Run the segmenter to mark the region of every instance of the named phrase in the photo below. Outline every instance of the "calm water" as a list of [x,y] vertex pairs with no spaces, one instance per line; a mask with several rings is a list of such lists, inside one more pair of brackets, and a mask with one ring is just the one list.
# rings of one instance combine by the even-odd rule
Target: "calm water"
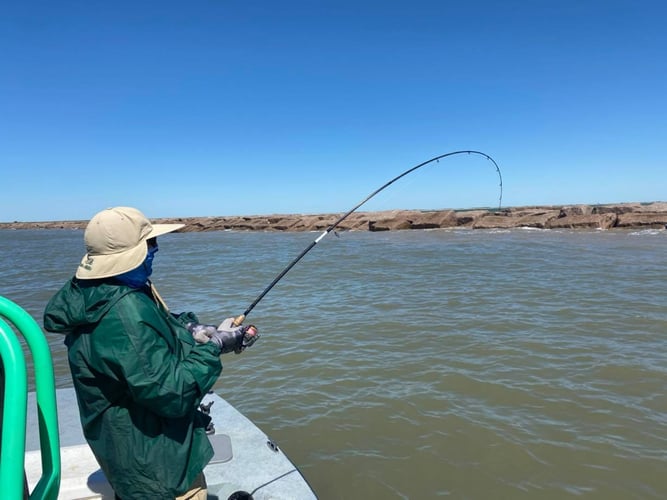
[[[667,231],[609,232],[456,230],[329,235],[268,294],[247,319],[258,325],[264,337],[242,356],[227,355],[215,390],[245,413],[287,452],[322,499],[401,498],[667,498]],[[317,235],[310,233],[217,233],[172,234],[161,238],[153,279],[173,311],[192,310],[211,323],[242,312],[276,274]],[[83,252],[82,231],[0,231],[0,294],[22,304],[39,322],[48,297],[72,274]],[[58,386],[70,386],[62,338],[50,335]]]

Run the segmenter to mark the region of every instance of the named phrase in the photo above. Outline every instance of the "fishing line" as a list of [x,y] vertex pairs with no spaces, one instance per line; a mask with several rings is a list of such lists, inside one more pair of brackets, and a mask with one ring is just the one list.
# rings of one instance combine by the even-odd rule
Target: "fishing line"
[[434,157],[407,170],[389,181],[373,192],[337,220],[324,231],[297,256],[283,271],[279,273],[269,285],[264,289],[243,313],[236,318],[234,322],[236,326],[241,325],[245,318],[274,286],[318,243],[350,215],[376,195],[398,180],[416,170],[433,162],[438,162],[442,159],[448,157],[461,154],[473,154],[482,156],[492,162],[498,175],[499,179],[500,194],[499,199],[499,210],[502,204],[502,177],[500,169],[497,163],[488,155],[480,151],[468,150],[450,152]]

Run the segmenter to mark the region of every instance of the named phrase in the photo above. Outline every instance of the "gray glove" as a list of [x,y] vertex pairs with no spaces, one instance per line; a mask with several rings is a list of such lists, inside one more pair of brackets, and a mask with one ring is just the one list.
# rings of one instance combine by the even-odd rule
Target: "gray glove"
[[209,342],[212,335],[216,330],[216,327],[212,325],[206,325],[195,323],[187,323],[186,327],[190,332],[197,343],[203,344]]
[[234,318],[226,318],[217,329],[210,337],[210,341],[216,344],[220,348],[221,354],[227,353],[233,351],[238,354],[255,343],[259,336],[258,332],[256,327],[252,325],[233,327]]
[[234,351],[238,354],[248,347],[252,345],[259,337],[256,327],[252,325],[233,327],[234,318],[228,318],[223,321],[219,327],[194,323],[189,323],[185,326],[190,332],[197,343],[205,343],[212,342],[220,348],[220,354],[222,354]]

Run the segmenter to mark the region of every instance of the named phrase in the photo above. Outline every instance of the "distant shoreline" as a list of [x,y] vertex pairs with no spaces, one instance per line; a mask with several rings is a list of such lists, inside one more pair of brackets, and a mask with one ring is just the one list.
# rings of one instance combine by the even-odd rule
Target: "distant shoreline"
[[[665,229],[667,225],[667,202],[627,203],[595,205],[562,205],[511,207],[501,209],[439,210],[393,210],[353,213],[338,226],[338,230],[381,231],[449,228],[492,229],[522,227],[546,229]],[[249,231],[324,231],[341,217],[341,214],[278,214],[272,215],[159,218],[151,219],[156,223],[181,223],[186,225],[178,232],[197,232],[226,230]],[[88,221],[9,222],[0,223],[0,229],[85,229]]]

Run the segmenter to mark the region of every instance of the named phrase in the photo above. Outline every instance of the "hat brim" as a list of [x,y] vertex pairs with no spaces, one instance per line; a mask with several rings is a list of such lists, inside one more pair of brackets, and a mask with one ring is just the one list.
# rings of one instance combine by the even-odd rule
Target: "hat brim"
[[177,230],[185,226],[185,224],[152,224],[152,228],[151,232],[147,235],[146,239],[154,238]]
[[146,240],[160,236],[177,230],[185,226],[185,224],[152,224],[152,230],[134,247],[125,251],[107,255],[93,255],[85,254],[74,275],[79,279],[101,279],[119,275],[137,268],[145,260],[147,253],[147,249]]

